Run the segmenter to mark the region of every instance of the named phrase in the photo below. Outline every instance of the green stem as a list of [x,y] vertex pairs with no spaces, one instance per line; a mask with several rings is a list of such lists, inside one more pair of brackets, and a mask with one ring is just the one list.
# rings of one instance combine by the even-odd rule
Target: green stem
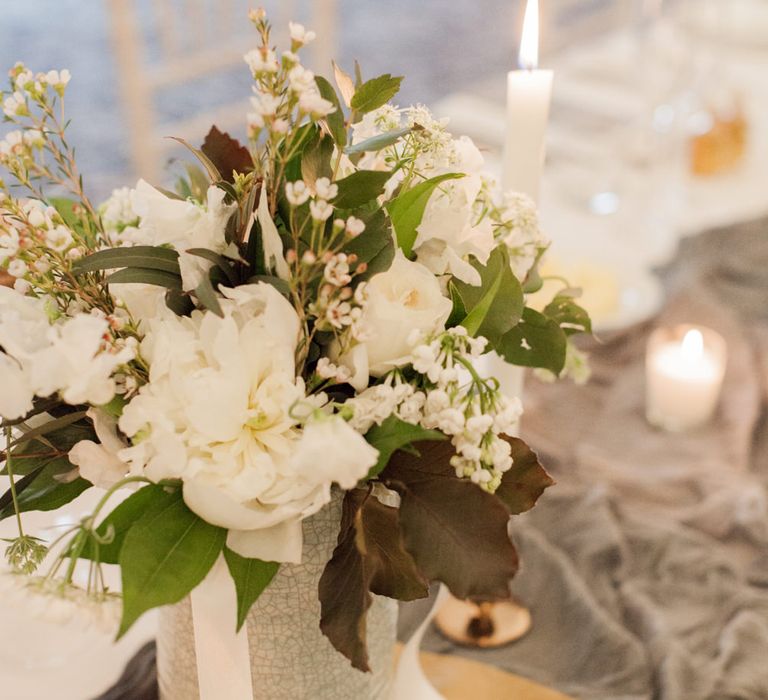
[[12,431],[10,427],[6,427],[6,468],[8,473],[10,484],[10,489],[20,537],[24,536],[21,517],[15,483],[14,475],[12,469],[11,451],[12,437]]

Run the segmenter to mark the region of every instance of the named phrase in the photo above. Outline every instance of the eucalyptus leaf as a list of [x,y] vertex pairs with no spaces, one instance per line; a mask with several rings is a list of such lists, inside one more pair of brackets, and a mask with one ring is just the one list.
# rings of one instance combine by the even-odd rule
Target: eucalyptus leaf
[[173,290],[182,290],[182,281],[180,275],[160,270],[145,268],[132,267],[123,269],[113,273],[107,277],[106,281],[108,284],[131,283],[138,283],[158,286]]
[[396,234],[398,244],[406,256],[410,256],[417,236],[417,228],[421,223],[426,206],[436,187],[447,180],[462,178],[465,175],[458,173],[448,173],[428,179],[403,192],[390,202],[386,206]]
[[133,267],[158,270],[180,275],[178,259],[179,255],[175,250],[160,247],[148,246],[133,246],[109,249],[98,251],[75,261],[72,267],[74,274],[81,274],[94,271]]
[[203,276],[202,280],[195,289],[195,294],[203,307],[220,317],[224,315],[217,295],[212,284],[211,279],[207,276]]
[[232,286],[236,286],[239,282],[237,274],[233,267],[232,261],[222,255],[215,252],[209,249],[203,248],[189,248],[186,253],[203,258],[213,263],[216,267],[222,271]]
[[143,514],[127,532],[120,550],[119,561],[122,577],[123,611],[118,637],[122,637],[143,613],[153,608],[179,602],[191,592],[207,575],[223,549],[227,533],[225,529],[207,523],[187,508],[183,500],[181,489],[177,489],[166,505],[159,510]]
[[225,547],[224,552],[224,557],[235,586],[237,599],[237,619],[236,630],[239,632],[243,625],[251,608],[255,602],[271,582],[279,568],[280,564],[275,562],[267,562],[257,559],[246,558]]
[[352,155],[361,153],[378,151],[396,143],[403,137],[412,131],[412,127],[403,127],[374,136],[352,145],[347,146],[343,151],[348,155]]
[[223,179],[221,174],[216,166],[206,154],[193,146],[184,139],[179,137],[169,136],[168,138],[177,142],[186,147],[189,151],[193,153],[203,166],[208,174],[211,183],[217,182]]

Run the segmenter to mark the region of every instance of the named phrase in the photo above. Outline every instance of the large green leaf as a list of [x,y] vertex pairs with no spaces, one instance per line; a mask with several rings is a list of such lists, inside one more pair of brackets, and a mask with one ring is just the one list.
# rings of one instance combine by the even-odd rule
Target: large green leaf
[[336,182],[339,192],[332,202],[337,209],[354,209],[362,206],[381,195],[385,184],[392,174],[387,171],[359,170]]
[[518,324],[505,334],[496,348],[498,353],[508,362],[515,365],[548,369],[558,376],[566,363],[567,336],[557,322],[530,308],[526,307]]
[[234,182],[233,173],[245,174],[253,169],[253,160],[248,149],[227,133],[221,131],[214,125],[207,134],[200,150],[210,161],[221,174],[223,179],[227,182]]
[[396,95],[400,88],[403,77],[394,77],[390,74],[384,74],[375,78],[369,80],[357,87],[351,101],[351,106],[354,111],[359,114],[364,114],[372,111],[384,105]]
[[513,465],[511,469],[504,473],[501,484],[495,494],[505,505],[513,516],[532,509],[544,491],[556,482],[549,476],[536,455],[522,439],[506,438],[511,447],[511,455],[513,459]]
[[400,520],[405,546],[414,559],[419,570],[431,580],[436,579],[445,583],[454,595],[462,599],[495,600],[509,599],[509,584],[518,569],[517,553],[507,533],[509,512],[499,498],[486,492],[469,480],[456,477],[454,468],[449,463],[455,451],[449,442],[422,442],[415,445],[418,455],[401,450],[395,453],[379,479],[401,495]]
[[478,287],[454,279],[453,283],[460,296],[467,314],[461,323],[473,337],[481,336],[487,338],[493,348],[497,347],[505,333],[511,329],[520,319],[524,305],[524,296],[519,282],[511,271],[507,250],[504,246],[494,249],[485,267],[474,260],[473,265],[480,275],[481,283]]
[[347,146],[343,151],[348,155],[352,155],[378,151],[396,143],[403,137],[412,131],[412,127],[404,127],[379,134],[352,145]]
[[368,473],[368,478],[372,478],[378,475],[386,466],[394,452],[418,441],[438,441],[447,439],[445,435],[438,431],[425,429],[419,426],[408,423],[392,415],[387,418],[381,425],[375,425],[366,433],[365,438],[369,443],[379,451],[379,457],[377,463]]
[[257,559],[251,559],[243,557],[225,547],[224,556],[230,573],[235,584],[237,600],[237,631],[239,631],[244,623],[249,612],[254,603],[271,582],[279,568],[280,564],[275,562],[267,562]]
[[165,507],[142,517],[133,525],[125,536],[119,557],[122,577],[123,614],[117,638],[121,638],[143,613],[155,607],[179,602],[203,580],[216,561],[224,546],[227,531],[207,523],[187,508],[179,488]]
[[319,91],[322,97],[331,102],[336,109],[324,118],[330,132],[337,145],[341,148],[345,146],[347,137],[343,110],[336,92],[328,80],[320,76],[316,76],[315,80]]
[[[96,529],[96,534],[103,539],[111,534],[111,541],[98,545],[98,560],[103,563],[112,564],[117,564],[122,546],[125,538],[132,526],[143,518],[148,518],[178,500],[179,486],[152,484],[143,487],[132,494],[118,505],[115,509],[106,516]],[[97,555],[93,543],[89,542],[80,555],[84,559],[96,559]]]
[[398,244],[406,256],[410,256],[417,236],[417,229],[421,222],[428,202],[436,187],[447,180],[460,178],[465,176],[459,173],[448,173],[426,180],[403,192],[386,205],[396,234]]

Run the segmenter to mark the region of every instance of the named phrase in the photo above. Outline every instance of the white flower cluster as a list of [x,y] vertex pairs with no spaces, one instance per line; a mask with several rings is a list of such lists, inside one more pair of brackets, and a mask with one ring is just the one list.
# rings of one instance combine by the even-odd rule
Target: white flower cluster
[[[297,52],[315,38],[315,33],[296,23],[290,23],[291,50],[282,53],[279,60],[275,52],[266,42],[245,54],[244,59],[257,83],[253,89],[254,95],[251,99],[252,111],[247,115],[250,138],[257,138],[262,129],[267,129],[270,134],[279,136],[287,133],[291,123],[293,111],[297,109],[298,121],[305,116],[317,121],[336,110],[333,103],[323,98],[317,86],[314,73],[303,66]],[[264,17],[252,14],[252,19],[262,33],[263,39],[267,30]]]
[[110,321],[102,315],[77,313],[51,324],[49,320],[50,311],[45,300],[26,297],[11,289],[0,287],[0,346],[6,352],[0,352],[0,414],[6,418],[19,418],[31,410],[33,396],[46,397],[58,392],[64,401],[73,405],[87,403],[98,405],[107,404],[116,394],[115,371],[135,357],[135,349],[132,339],[114,340],[110,332]]
[[98,211],[105,231],[113,245],[138,245],[151,244],[149,237],[138,228],[139,218],[134,209],[134,190],[128,187],[121,187],[113,191],[108,199],[100,206]]
[[28,99],[38,102],[42,99],[47,88],[52,88],[59,96],[63,95],[65,89],[71,78],[70,72],[66,69],[60,71],[52,70],[45,73],[34,74],[21,63],[17,63],[10,73],[12,88],[10,94],[3,93],[2,109],[6,117],[13,119],[17,117],[26,116],[30,113]]
[[[549,241],[540,229],[538,214],[535,202],[527,195],[510,191],[503,192],[497,189],[488,196],[489,215],[495,226],[495,235],[497,240],[503,241],[509,251],[511,267],[516,277],[522,282],[549,245]],[[488,183],[489,191],[493,187],[492,183]]]
[[413,368],[421,376],[406,382],[399,372],[390,373],[382,383],[365,390],[344,404],[352,413],[350,424],[363,433],[393,414],[405,421],[430,429],[437,429],[449,436],[456,451],[451,463],[459,477],[466,477],[490,492],[497,490],[503,475],[513,464],[509,443],[500,436],[513,432],[522,413],[522,407],[518,398],[509,398],[502,394],[493,382],[485,381],[476,374],[472,365],[485,351],[486,339],[469,337],[463,327],[456,327],[442,333],[426,337],[417,331],[411,339]]

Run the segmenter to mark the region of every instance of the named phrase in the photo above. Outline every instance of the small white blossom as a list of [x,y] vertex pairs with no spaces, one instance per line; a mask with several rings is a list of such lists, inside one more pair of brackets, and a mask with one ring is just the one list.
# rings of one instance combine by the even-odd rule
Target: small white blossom
[[350,236],[355,237],[361,234],[365,229],[365,223],[361,220],[353,216],[349,216],[347,220],[345,225],[346,231]]
[[73,243],[73,237],[71,232],[64,226],[60,225],[51,230],[46,232],[46,243],[54,250],[58,252],[62,252],[68,249]]
[[17,278],[21,278],[25,276],[28,271],[28,267],[26,263],[22,260],[17,258],[11,261],[8,266],[8,273],[12,276]]
[[317,196],[325,200],[330,200],[336,197],[338,193],[338,186],[330,182],[329,178],[325,177],[321,177],[316,180],[314,188]]
[[291,91],[299,95],[303,95],[310,92],[316,92],[315,74],[312,71],[300,65],[296,65],[289,71],[288,76],[289,86]]
[[326,221],[333,213],[333,207],[327,202],[323,200],[313,200],[310,204],[310,213],[312,218],[317,221]]
[[9,117],[22,116],[28,113],[28,110],[25,97],[21,92],[17,91],[7,97],[3,102],[3,111],[5,115]]
[[332,257],[330,261],[326,264],[324,271],[324,279],[336,287],[343,287],[349,284],[351,280],[350,269],[346,254],[339,254]]
[[291,205],[296,206],[300,206],[306,202],[310,196],[310,190],[302,180],[298,180],[294,182],[288,182],[285,187],[286,197]]
[[274,51],[268,50],[264,52],[258,49],[254,49],[244,55],[244,59],[254,76],[264,73],[274,73],[278,71],[279,67]]
[[289,27],[290,37],[293,43],[301,46],[311,42],[316,38],[316,33],[310,30],[306,30],[302,24],[291,22],[289,22]]
[[299,107],[302,112],[309,115],[315,119],[321,118],[335,111],[335,106],[329,101],[321,97],[320,93],[315,90],[306,90],[300,95],[299,102]]

